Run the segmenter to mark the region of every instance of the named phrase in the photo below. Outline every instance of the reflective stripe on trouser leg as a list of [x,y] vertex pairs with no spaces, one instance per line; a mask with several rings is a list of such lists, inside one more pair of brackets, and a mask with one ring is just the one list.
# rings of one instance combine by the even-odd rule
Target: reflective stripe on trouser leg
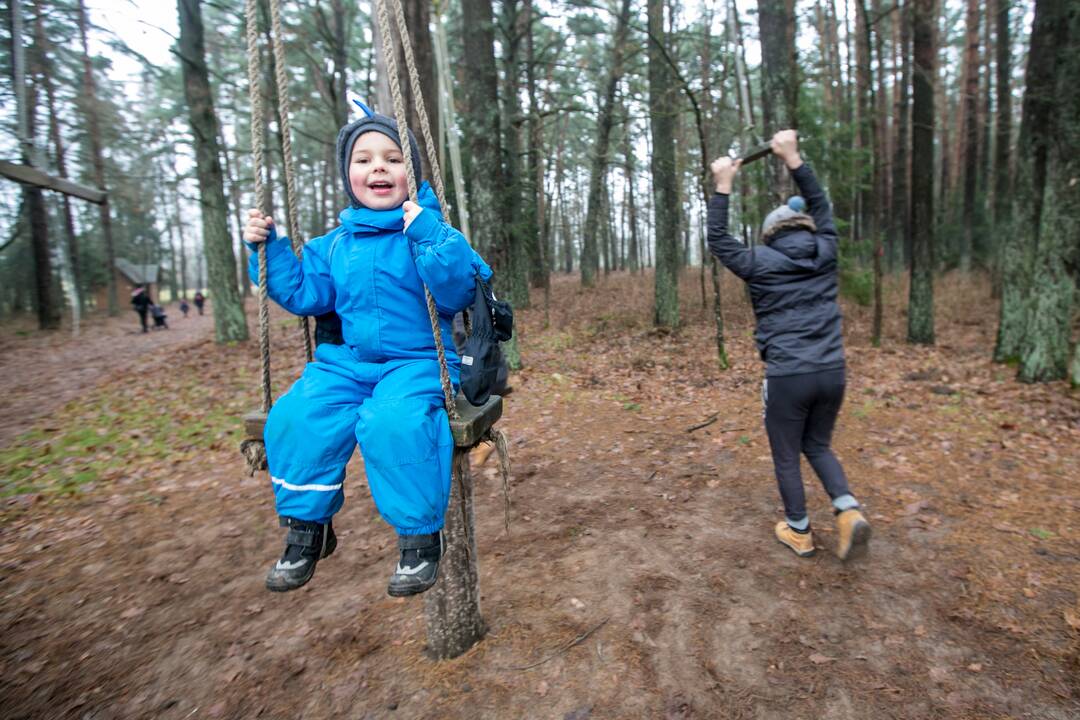
[[337,362],[341,353],[337,347],[322,345],[316,353],[317,361],[308,364],[303,374],[288,392],[278,400],[269,414],[264,435],[266,443],[269,470],[278,514],[306,521],[326,522],[342,507],[345,467],[355,448],[354,428],[360,399],[370,392],[370,387],[356,381],[355,377]]
[[450,489],[453,442],[443,401],[437,362],[427,360],[387,363],[388,368],[376,386],[371,397],[361,405],[356,430],[372,495],[380,514],[400,535],[431,534],[442,527]]

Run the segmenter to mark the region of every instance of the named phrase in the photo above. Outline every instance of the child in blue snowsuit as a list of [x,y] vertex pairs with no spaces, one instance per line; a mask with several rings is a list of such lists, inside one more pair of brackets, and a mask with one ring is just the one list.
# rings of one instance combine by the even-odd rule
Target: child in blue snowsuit
[[[266,241],[269,296],[296,315],[317,316],[335,311],[341,320],[342,344],[321,343],[300,378],[271,408],[264,434],[269,472],[282,527],[288,527],[283,555],[269,571],[265,585],[274,592],[298,588],[311,579],[317,562],[337,546],[331,520],[342,506],[345,466],[359,443],[372,496],[382,517],[398,532],[400,557],[387,589],[392,596],[422,593],[435,583],[442,551],[441,531],[450,490],[453,444],[441,388],[439,366],[424,293],[425,283],[435,298],[451,377],[456,387],[461,363],[451,339],[452,316],[472,304],[476,275],[488,280],[491,270],[460,233],[443,221],[437,199],[426,181],[419,188],[418,205],[408,201],[404,158],[396,121],[363,109],[370,114],[343,127],[336,140],[339,166],[349,204],[339,215],[340,226],[304,246],[302,262],[295,257],[287,239],[276,235],[272,219],[251,209],[244,238],[250,245]],[[420,179],[419,149],[411,132],[408,137],[415,176]],[[257,282],[257,254],[251,255],[251,279]]]

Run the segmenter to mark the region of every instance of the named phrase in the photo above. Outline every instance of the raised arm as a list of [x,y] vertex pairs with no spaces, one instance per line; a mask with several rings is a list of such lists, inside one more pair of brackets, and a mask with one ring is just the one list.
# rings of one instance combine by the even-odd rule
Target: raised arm
[[728,228],[729,214],[729,200],[734,177],[741,163],[722,156],[711,164],[716,192],[709,201],[707,213],[707,242],[711,253],[740,278],[746,280],[752,275],[753,263],[753,254],[744,245],[731,235]]
[[817,234],[828,236],[835,242],[837,234],[829,202],[827,196],[810,167],[804,163],[798,148],[798,140],[796,130],[783,130],[776,133],[770,142],[773,152],[785,162],[802,196],[806,200],[808,212],[813,219],[817,228]]

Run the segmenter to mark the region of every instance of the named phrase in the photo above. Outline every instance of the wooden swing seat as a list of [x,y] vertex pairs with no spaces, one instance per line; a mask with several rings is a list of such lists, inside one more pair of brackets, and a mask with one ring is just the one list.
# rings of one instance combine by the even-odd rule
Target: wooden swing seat
[[[456,448],[469,449],[478,444],[490,429],[501,417],[503,405],[501,396],[491,395],[485,404],[478,407],[471,404],[459,393],[455,400],[459,418],[449,420]],[[243,416],[244,427],[247,437],[254,440],[262,440],[267,415],[261,411],[252,411]]]

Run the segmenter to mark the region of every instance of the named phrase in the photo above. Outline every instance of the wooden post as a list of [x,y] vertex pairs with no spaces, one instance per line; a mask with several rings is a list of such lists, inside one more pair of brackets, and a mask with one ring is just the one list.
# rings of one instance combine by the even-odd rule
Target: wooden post
[[438,583],[425,594],[425,611],[427,627],[427,654],[434,659],[448,659],[461,655],[481,639],[486,631],[481,616],[472,478],[470,469],[468,448],[455,447],[452,468],[452,484],[443,533],[445,549]]

